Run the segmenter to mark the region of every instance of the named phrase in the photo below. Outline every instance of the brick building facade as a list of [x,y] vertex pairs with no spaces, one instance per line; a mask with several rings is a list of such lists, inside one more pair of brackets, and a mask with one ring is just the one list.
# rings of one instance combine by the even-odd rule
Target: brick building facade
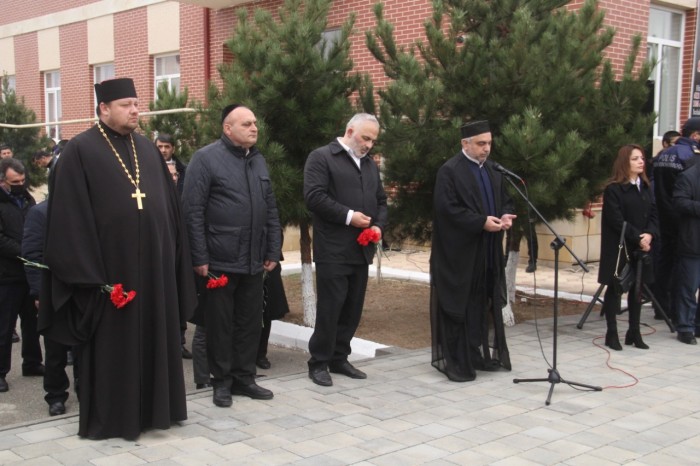
[[[24,0],[4,0],[0,24],[0,71],[8,75],[15,90],[36,113],[40,121],[85,119],[93,116],[95,106],[92,88],[97,72],[134,78],[145,111],[148,100],[153,100],[160,67],[177,67],[176,73],[168,73],[164,79],[175,79],[176,86],[189,88],[191,98],[203,101],[208,81],[220,83],[217,65],[231,59],[224,45],[235,24],[235,9],[245,6],[277,9],[282,0],[266,0],[247,3],[243,0],[185,0],[181,1],[145,0],[122,2],[115,0],[59,0],[41,3]],[[690,0],[672,0],[658,5],[645,0],[601,0],[600,5],[606,12],[606,23],[616,28],[615,42],[606,52],[619,71],[629,51],[633,35],[639,34],[644,38],[650,34],[650,11],[671,12],[683,33],[678,48],[680,57],[678,65],[672,68],[678,81],[671,86],[672,94],[661,93],[668,102],[675,98],[665,125],[675,127],[689,115],[696,30],[696,4]],[[329,27],[340,25],[352,11],[358,14],[353,38],[352,58],[358,70],[369,72],[377,88],[387,82],[380,66],[365,47],[363,32],[374,24],[372,9],[375,0],[336,1],[330,13]],[[394,24],[397,43],[406,45],[423,36],[423,23],[431,13],[430,0],[385,0],[385,17]],[[59,137],[68,138],[87,128],[89,123],[61,125]],[[47,74],[53,78],[54,92],[49,96]],[[582,4],[582,0],[574,0],[568,7],[574,9]],[[656,108],[665,108],[665,102],[656,100]],[[659,127],[657,136],[667,129]]]

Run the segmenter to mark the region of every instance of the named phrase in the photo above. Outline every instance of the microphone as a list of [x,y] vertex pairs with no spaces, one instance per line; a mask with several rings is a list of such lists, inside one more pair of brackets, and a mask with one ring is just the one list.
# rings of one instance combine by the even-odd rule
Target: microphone
[[504,167],[498,163],[497,162],[493,162],[493,168],[497,171],[498,171],[507,176],[509,176],[517,179],[522,182],[523,182],[522,178],[516,174],[509,170]]

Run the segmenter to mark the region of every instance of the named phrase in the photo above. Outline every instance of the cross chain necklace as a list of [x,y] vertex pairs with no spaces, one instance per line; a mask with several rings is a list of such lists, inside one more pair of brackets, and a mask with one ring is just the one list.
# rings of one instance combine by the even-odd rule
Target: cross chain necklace
[[143,210],[142,199],[146,197],[146,194],[141,192],[139,187],[140,179],[140,175],[138,158],[132,134],[129,135],[133,151],[135,164],[135,181],[134,179],[116,150],[115,149],[100,123],[97,124],[101,133],[105,139],[107,141],[115,156],[123,168],[125,173],[129,180],[135,188],[135,192],[130,196],[136,200],[138,209]]

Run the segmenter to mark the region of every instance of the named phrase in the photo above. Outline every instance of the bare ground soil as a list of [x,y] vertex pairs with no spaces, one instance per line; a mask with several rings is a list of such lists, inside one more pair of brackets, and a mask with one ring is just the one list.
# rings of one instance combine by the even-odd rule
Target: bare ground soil
[[[384,278],[379,284],[375,278],[370,278],[367,291],[361,324],[356,333],[358,337],[387,345],[410,349],[424,348],[431,345],[429,314],[429,284]],[[538,318],[552,318],[553,303],[551,298],[518,293],[512,307],[517,323]],[[300,275],[291,275],[283,277],[286,292],[291,312],[282,320],[304,326],[301,299]],[[568,315],[583,314],[589,302],[574,301],[559,299],[559,315]]]

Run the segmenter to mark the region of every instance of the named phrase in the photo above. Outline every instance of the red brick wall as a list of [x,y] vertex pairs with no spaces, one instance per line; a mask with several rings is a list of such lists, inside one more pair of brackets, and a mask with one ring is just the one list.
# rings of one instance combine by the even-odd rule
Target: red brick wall
[[[92,81],[93,77],[91,67],[87,66],[87,48],[83,45],[87,43],[87,23],[82,22],[59,27],[59,35],[62,55],[60,68],[61,84],[62,119],[67,120],[90,118],[94,115],[94,109],[92,105]],[[91,123],[81,123],[61,126],[61,138],[69,138],[81,132],[89,127]]]
[[114,14],[114,37],[115,77],[129,77],[134,80],[141,111],[148,111],[148,102],[154,99],[153,64],[153,59],[148,53],[147,20],[147,11],[145,7]]
[[207,23],[209,15],[209,11],[203,8],[181,3],[180,8],[180,59],[181,89],[187,87],[190,100],[204,101],[206,96],[206,85],[210,75],[205,68],[207,62],[206,55],[209,49],[207,30]]
[[682,123],[689,117],[691,101],[691,93],[693,74],[695,70],[694,57],[694,48],[697,24],[697,11],[688,11],[686,14],[684,45],[682,60],[682,64],[683,74],[682,79],[680,113],[679,121]]
[[39,71],[38,52],[38,42],[37,33],[31,33],[14,37],[14,45],[16,77],[16,89],[17,95],[23,97],[25,105],[33,110],[37,116],[37,121],[45,121],[44,108],[44,97],[42,76]]
[[615,70],[619,72],[623,69],[625,61],[630,53],[633,35],[641,35],[642,43],[636,66],[640,66],[646,55],[646,40],[648,32],[649,9],[650,5],[649,0],[602,0],[599,7],[605,10],[605,23],[617,29],[613,43],[606,51],[606,57],[612,61]]
[[[336,2],[332,8],[328,20],[328,29],[341,26],[352,11],[356,13],[355,31],[352,37],[351,57],[356,69],[368,72],[377,88],[387,82],[380,64],[366,49],[364,31],[376,25],[373,10],[374,0],[356,0],[345,2]],[[398,45],[408,45],[418,38],[424,38],[423,22],[432,12],[430,0],[406,0],[392,2],[385,6],[384,14],[386,19],[395,24],[395,35]],[[226,60],[225,43],[232,35],[237,20],[235,15],[236,7],[211,12],[211,58],[212,80],[218,85],[222,85],[217,67]],[[278,0],[268,0],[247,5],[248,9],[263,8],[276,12],[282,2]],[[181,44],[191,40],[181,31]]]

